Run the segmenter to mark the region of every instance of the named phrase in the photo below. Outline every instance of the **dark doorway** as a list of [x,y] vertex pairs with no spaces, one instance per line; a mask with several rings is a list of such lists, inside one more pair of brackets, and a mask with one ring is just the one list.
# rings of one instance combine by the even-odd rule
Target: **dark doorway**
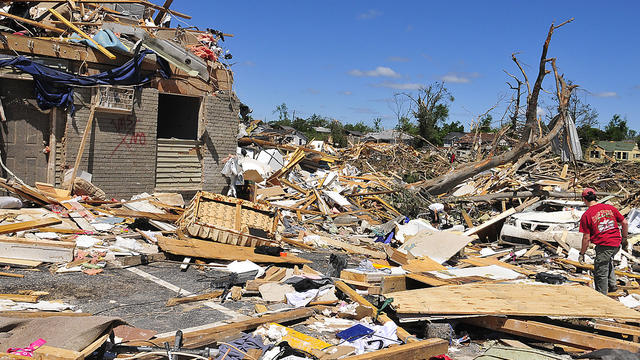
[[198,121],[200,105],[200,97],[195,97],[167,94],[159,93],[158,110],[158,118],[157,137],[167,139],[174,138],[188,140],[196,140],[198,137]]

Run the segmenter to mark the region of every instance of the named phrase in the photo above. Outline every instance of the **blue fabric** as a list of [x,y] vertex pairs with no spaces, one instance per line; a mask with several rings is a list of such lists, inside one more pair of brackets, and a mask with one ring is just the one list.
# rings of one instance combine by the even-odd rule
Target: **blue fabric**
[[[155,76],[156,72],[141,74],[141,64],[146,55],[154,52],[150,50],[144,50],[136,54],[134,58],[121,66],[92,76],[80,76],[52,68],[35,62],[23,56],[6,59],[0,59],[0,67],[11,66],[33,76],[34,82],[35,94],[38,105],[43,110],[57,107],[70,110],[72,115],[75,111],[73,100],[73,86],[120,85],[140,85],[148,82]],[[164,78],[168,78],[172,75],[168,63],[163,59],[157,56],[157,62],[159,66],[157,73]]]
[[[107,29],[105,30],[101,30],[92,37],[94,41],[101,45],[105,48],[110,49],[118,49],[127,52],[129,51],[119,39],[112,30]],[[77,33],[73,33],[70,37],[69,41],[76,43],[80,43],[91,47],[97,50],[97,46],[92,42],[87,39],[83,38],[79,35]]]

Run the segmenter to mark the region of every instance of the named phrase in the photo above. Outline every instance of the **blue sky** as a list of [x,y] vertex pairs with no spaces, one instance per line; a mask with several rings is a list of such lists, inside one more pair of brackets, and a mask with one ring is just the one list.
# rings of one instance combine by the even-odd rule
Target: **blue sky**
[[[558,23],[573,17],[575,21],[555,31],[548,57],[556,57],[559,70],[580,86],[580,96],[600,113],[599,121],[602,128],[616,112],[626,118],[632,128],[640,129],[640,46],[640,28],[637,24],[640,1],[457,1],[227,1],[174,1],[172,8],[194,16],[186,23],[203,28],[210,27],[234,34],[224,45],[233,55],[231,62],[235,78],[235,90],[240,99],[254,110],[253,118],[273,120],[275,107],[284,102],[297,115],[305,117],[315,113],[349,123],[360,121],[371,124],[374,117],[381,117],[385,128],[395,127],[396,120],[389,101],[396,92],[412,92],[416,88],[444,79],[455,99],[450,110],[450,119],[459,121],[468,128],[471,120],[505,98],[492,113],[496,126],[511,95],[505,82],[510,79],[502,70],[517,74],[518,70],[511,60],[511,54],[516,51],[532,82],[536,75],[542,44],[552,20]],[[548,75],[543,87],[555,92],[554,79]]]

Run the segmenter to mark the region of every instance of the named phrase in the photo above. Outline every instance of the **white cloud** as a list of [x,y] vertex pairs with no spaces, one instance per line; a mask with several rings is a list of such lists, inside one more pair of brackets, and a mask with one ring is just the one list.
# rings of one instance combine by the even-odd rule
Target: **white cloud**
[[542,109],[539,105],[536,110],[538,118],[539,117],[543,116],[547,113],[546,112],[543,108]]
[[422,84],[416,83],[399,83],[387,82],[383,82],[381,83],[375,84],[372,86],[376,87],[380,87],[389,88],[397,90],[416,90],[422,87]]
[[350,91],[344,91],[340,92],[340,94],[350,96],[348,95],[352,95],[352,92]]
[[382,66],[377,66],[374,70],[364,71],[357,69],[352,70],[348,72],[349,75],[359,77],[387,77],[398,78],[401,76],[391,68]]
[[596,97],[607,98],[612,97],[616,97],[619,95],[615,92],[611,91],[608,91],[604,92],[592,93],[590,94]]
[[363,13],[358,14],[358,19],[366,20],[371,19],[378,17],[382,15],[382,12],[379,11],[374,9],[371,9]]
[[387,58],[388,61],[393,62],[409,62],[410,60],[410,59],[406,57],[395,56],[391,56]]
[[315,95],[319,94],[321,92],[317,89],[313,88],[307,88],[305,91],[310,94]]
[[451,83],[467,83],[472,82],[470,81],[474,78],[480,77],[478,73],[448,73],[440,77],[440,80]]
[[244,65],[252,67],[256,65],[255,62],[248,60],[243,63]]

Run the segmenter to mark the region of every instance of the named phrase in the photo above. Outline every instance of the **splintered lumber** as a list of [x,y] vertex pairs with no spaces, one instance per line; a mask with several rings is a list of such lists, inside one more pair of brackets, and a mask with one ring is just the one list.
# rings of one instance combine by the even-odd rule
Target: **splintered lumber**
[[[193,331],[183,330],[183,347],[190,349],[208,345],[232,335],[240,334],[241,332],[253,330],[264,324],[271,323],[284,323],[307,318],[316,315],[315,308],[300,308],[294,310],[265,315],[263,316],[220,326],[202,327]],[[149,345],[149,341],[157,346],[161,346],[165,342],[174,343],[175,335],[160,337],[143,342],[134,342],[127,344],[134,346]]]
[[466,231],[464,235],[470,236],[479,232],[482,230],[487,228],[505,219],[516,212],[515,208],[511,208],[506,211],[495,217],[481,224]]
[[371,258],[378,259],[386,259],[386,254],[381,251],[370,250],[362,246],[356,246],[340,240],[329,237],[324,236],[320,236],[321,240],[325,242],[330,246],[342,249],[347,252],[353,254],[359,254],[364,255]]
[[57,263],[60,262],[68,262],[73,260],[75,243],[67,242],[44,240],[34,240],[22,238],[16,238],[0,237],[0,253],[4,258],[28,260]]
[[258,254],[254,253],[254,248],[219,243],[211,241],[201,240],[189,238],[183,239],[176,239],[162,236],[158,236],[158,245],[162,250],[171,254],[177,255],[211,259],[226,260],[232,261],[235,260],[241,261],[248,260],[259,263],[275,263],[306,264],[313,262],[288,254],[280,257]]
[[446,354],[448,350],[448,343],[444,340],[436,338],[431,338],[425,340],[413,342],[397,346],[393,346],[388,348],[375,351],[359,355],[343,358],[346,360],[383,360],[392,359],[415,360],[427,360],[435,356]]
[[65,30],[41,23],[42,22],[35,21],[11,14],[6,12],[0,11],[0,16],[6,17],[24,23],[47,30],[55,32],[61,34],[65,33]]
[[[334,285],[339,290],[343,293],[353,301],[356,302],[362,306],[370,308],[375,312],[379,310],[363,297],[345,283],[341,281],[336,281]],[[411,342],[417,342],[418,340],[401,327],[398,327],[397,332],[397,337],[406,343]],[[383,324],[387,322],[392,321],[387,315],[382,313],[378,317],[379,322]]]
[[595,350],[607,348],[624,349],[635,353],[640,351],[640,344],[595,334],[529,320],[521,320],[489,316],[488,317],[470,318],[461,321],[480,327],[537,340],[542,341],[566,345],[587,350]]
[[536,272],[527,270],[522,268],[499,260],[494,258],[490,258],[470,257],[461,261],[474,266],[488,266],[495,265],[503,267],[520,273],[528,276],[536,274]]
[[180,216],[173,214],[166,214],[146,212],[132,210],[126,209],[112,209],[114,216],[137,218],[146,218],[152,220],[162,221],[169,222],[174,222],[178,220]]
[[4,234],[22,231],[54,225],[62,223],[60,219],[53,217],[50,217],[41,219],[14,223],[10,224],[0,225],[0,234]]
[[5,300],[9,300],[17,302],[37,303],[38,299],[38,295],[32,295],[10,294],[0,294],[0,299]]
[[[567,259],[557,258],[559,259],[555,259],[555,261],[566,264],[574,266],[577,268],[593,271],[594,271],[594,265],[590,264],[582,264],[576,261],[571,260]],[[640,279],[640,275],[632,273],[619,271],[620,270],[615,270],[615,274],[619,276],[624,276],[637,279]]]
[[171,298],[166,302],[165,306],[175,306],[175,305],[205,300],[213,299],[221,296],[225,292],[222,290],[217,290],[209,293],[198,295],[183,297],[177,297]]
[[448,269],[444,266],[428,257],[424,257],[417,259],[408,259],[407,264],[403,264],[402,267],[404,270],[415,273],[419,273],[423,272],[440,270],[444,270]]
[[23,278],[25,276],[21,274],[8,273],[4,272],[0,272],[0,276],[11,277],[19,278]]
[[459,315],[502,315],[525,316],[554,316],[592,318],[608,318],[640,321],[640,312],[628,308],[617,301],[586,286],[574,285],[496,284],[483,283],[429,288],[398,292],[393,294],[394,300],[393,304],[398,314]]

